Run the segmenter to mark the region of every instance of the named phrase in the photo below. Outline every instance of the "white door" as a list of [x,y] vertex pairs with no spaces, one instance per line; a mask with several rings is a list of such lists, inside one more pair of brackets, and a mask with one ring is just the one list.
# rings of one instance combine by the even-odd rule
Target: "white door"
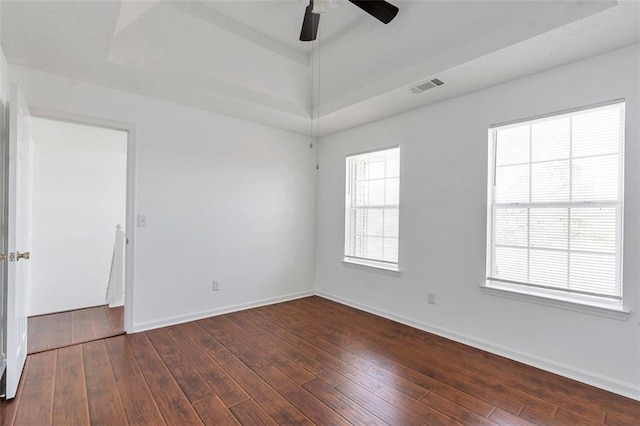
[[12,85],[10,97],[8,167],[7,192],[8,215],[7,220],[7,249],[8,253],[7,266],[7,339],[6,399],[11,399],[15,396],[26,358],[27,350],[27,289],[29,273],[30,228],[31,207],[30,202],[30,151],[29,110],[17,86]]

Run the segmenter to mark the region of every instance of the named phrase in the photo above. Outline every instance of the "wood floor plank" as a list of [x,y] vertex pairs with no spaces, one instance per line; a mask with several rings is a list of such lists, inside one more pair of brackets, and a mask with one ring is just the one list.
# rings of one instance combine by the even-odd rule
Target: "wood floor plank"
[[112,337],[104,340],[107,351],[113,372],[116,381],[136,376],[141,374],[135,358],[130,348],[124,335]]
[[82,345],[89,410],[92,424],[126,424],[126,419],[124,409],[117,389],[115,380],[105,345],[103,341],[94,341]]
[[[319,298],[310,298],[304,302],[307,309],[318,303],[325,306],[329,304],[337,311],[346,311],[347,318],[335,314],[331,316],[333,321],[339,320],[341,324],[346,323],[348,327],[356,326],[360,329],[364,327],[365,332],[378,326],[383,326],[384,331],[373,336],[382,343],[392,341],[397,342],[402,341],[401,345],[427,354],[433,353],[442,356],[456,356],[460,361],[457,365],[471,372],[485,374],[490,367],[492,376],[503,384],[519,391],[533,395],[539,400],[544,399],[554,400],[554,405],[560,406],[574,412],[591,419],[601,420],[604,415],[604,411],[590,403],[568,396],[574,393],[569,389],[562,390],[547,386],[545,380],[556,376],[549,373],[460,344],[454,343],[440,337],[409,328],[389,320],[371,315],[360,316],[357,310],[350,308],[346,309],[342,306]],[[429,345],[424,345],[426,336],[429,340]],[[532,380],[520,381],[523,376]],[[533,404],[539,404],[539,401],[529,401]]]
[[80,345],[66,347],[57,351],[57,359],[55,383],[55,394],[53,412],[53,424],[66,425],[90,425],[89,409],[84,370],[83,351]]
[[[476,381],[476,377],[470,377],[459,371],[451,374],[445,372],[441,374],[442,370],[438,371],[441,367],[433,365],[422,369],[422,365],[432,361],[424,360],[418,361],[418,357],[409,355],[406,359],[403,354],[401,357],[395,357],[388,363],[389,367],[398,365],[417,382],[422,384],[431,391],[447,398],[447,391],[452,388],[456,388],[454,399],[463,398],[462,394],[473,395],[477,400],[482,399],[485,403],[478,403],[466,407],[474,410],[478,405],[482,406],[490,404],[516,414],[522,410],[523,404],[518,401],[518,397],[500,387],[492,387],[489,381]],[[442,391],[446,384],[446,391]]]
[[[283,327],[287,327],[289,331],[322,347],[351,363],[354,358],[375,359],[378,367],[382,367],[399,375],[428,390],[439,394],[444,397],[452,400],[482,415],[492,411],[494,406],[499,406],[508,411],[515,414],[519,413],[524,406],[507,398],[492,394],[486,394],[481,386],[477,386],[472,383],[466,383],[465,387],[461,389],[452,386],[420,372],[401,363],[385,359],[374,351],[362,353],[362,356],[349,352],[338,346],[328,339],[323,338],[321,334],[315,334],[311,331],[319,332],[313,323],[304,321],[297,326],[288,325],[276,316],[268,312],[261,312],[254,309],[263,322],[273,321],[277,322]],[[473,395],[483,395],[484,401]]]
[[534,426],[535,424],[522,418],[518,417],[518,416],[503,410],[498,407],[489,417],[490,420],[499,425],[504,426]]
[[354,424],[379,425],[387,424],[381,419],[377,417],[354,402],[320,379],[316,378],[302,385],[308,391],[320,400],[340,414],[348,421]]
[[[424,423],[430,425],[454,425],[463,424],[454,417],[463,417],[463,409],[457,410],[449,407],[446,414],[434,409],[430,406],[419,402],[409,397],[405,394],[388,386],[385,386],[375,392],[375,395],[404,411],[419,414],[422,418]],[[465,410],[465,414],[479,425],[488,425],[492,422],[490,422],[478,415]]]
[[290,380],[274,367],[270,366],[260,366],[255,369],[258,375],[271,385],[276,391],[282,395],[300,411],[312,421],[316,424],[324,423],[334,425],[345,425],[349,424],[346,420],[303,388]]
[[46,350],[48,346],[51,324],[51,318],[48,316],[38,316],[34,317],[28,318],[28,353],[31,354]]
[[15,419],[15,425],[44,425],[51,424],[53,417],[53,409],[55,382],[57,352],[53,351],[48,351],[35,354],[30,356],[30,361],[28,370],[23,374],[24,386],[20,398]]
[[233,414],[243,426],[278,426],[279,424],[273,419],[253,400],[249,399],[232,407],[230,409]]
[[324,422],[335,425],[347,424],[346,420],[340,416],[290,379],[281,371],[272,365],[253,349],[243,343],[241,338],[228,332],[220,326],[217,318],[209,318],[198,322],[206,331],[222,344],[230,352],[247,365],[259,376],[279,393],[292,403],[313,422]]
[[[429,392],[418,401],[462,424],[485,425],[495,424],[484,417],[468,409],[433,392]],[[375,394],[382,395],[380,394],[387,389],[383,388]]]
[[152,345],[145,333],[137,333],[126,337],[142,373],[166,422],[173,425],[184,424],[195,425],[202,424],[197,414]]
[[[327,365],[320,360],[313,357],[312,354],[318,356],[319,354],[319,348],[306,344],[298,345],[289,339],[280,337],[264,328],[255,317],[243,315],[248,311],[236,312],[228,315],[230,319],[253,335],[267,344],[270,345],[293,361],[295,361],[316,377],[320,378],[332,386],[339,384],[348,379],[330,366],[335,365],[331,360]],[[336,357],[334,362],[340,362]]]
[[539,403],[531,403],[527,404],[519,414],[519,417],[523,418],[537,424],[551,424],[551,420],[555,414],[558,408],[550,403],[543,401]]
[[196,411],[205,425],[238,425],[240,424],[231,412],[217,395],[214,395],[213,397],[200,401],[194,404]]
[[[317,337],[328,340],[337,340],[346,341],[353,352],[365,359],[376,359],[378,365],[390,371],[401,372],[406,377],[431,391],[436,392],[431,386],[438,387],[445,382],[460,391],[479,397],[491,404],[513,413],[519,413],[528,401],[537,401],[537,399],[513,389],[506,388],[503,384],[487,380],[487,376],[466,371],[449,362],[450,356],[443,359],[423,353],[410,350],[406,347],[397,345],[394,341],[383,340],[382,343],[372,343],[378,341],[378,337],[364,329],[357,333],[350,331],[351,327],[346,323],[344,331],[334,327],[325,326],[325,322],[330,324],[333,313],[326,313],[322,317],[320,311],[315,312],[306,307],[303,312],[299,307],[288,315],[300,315],[304,312],[310,312],[316,320],[290,326],[290,330],[308,339],[314,339],[314,332]],[[549,404],[549,417],[553,412],[555,407]],[[289,309],[290,305],[282,308]]]
[[263,337],[274,344],[277,348],[287,355],[301,363],[319,378],[333,387],[348,379],[370,390],[376,390],[384,384],[354,369],[333,354],[324,350],[273,324],[268,324],[252,312],[246,311],[233,314],[231,318],[235,321],[240,321],[244,328],[250,328],[255,335]]
[[169,336],[184,355],[192,364],[207,383],[214,391],[227,407],[234,405],[249,398],[247,394],[237,382],[212,358],[193,340],[185,329],[181,326],[174,326],[166,329]]
[[[373,392],[384,384],[389,385],[417,399],[426,393],[426,389],[404,378],[393,373],[379,368],[373,363],[342,350],[331,342],[327,342],[321,347],[312,345],[302,339],[300,341],[282,329],[271,327],[262,320],[258,320],[254,317],[255,322],[251,325],[248,321],[241,322],[243,326],[255,331],[257,327],[261,327],[269,333],[273,332],[279,335],[276,339],[278,349],[284,346],[278,341],[280,337],[299,344],[303,347],[311,352],[312,356],[317,356],[320,361],[329,365],[345,377]],[[242,321],[242,316],[230,315],[233,320]],[[336,357],[337,353],[342,353],[342,359]],[[322,374],[317,374],[318,377],[324,378]],[[269,342],[274,341],[270,338]]]
[[[389,338],[393,337],[394,340],[408,340],[402,344],[411,347],[429,348],[428,351],[441,350],[461,360],[459,365],[465,368],[478,371],[478,366],[482,366],[483,372],[488,367],[495,367],[492,375],[508,386],[530,393],[540,399],[553,400],[555,405],[559,406],[569,415],[576,415],[600,422],[604,415],[603,406],[598,407],[588,400],[573,397],[576,393],[575,386],[586,386],[552,374],[463,345],[459,344],[454,344],[436,336],[429,336],[430,344],[424,346],[424,339],[425,333],[413,329],[409,329],[398,324],[373,316],[369,316],[365,318],[377,323],[384,322],[389,325],[390,331]],[[548,409],[542,416],[534,415],[540,422],[544,418],[548,418],[549,413]],[[355,310],[345,309],[340,306],[335,309],[348,311],[352,314],[357,314]],[[531,408],[527,408],[526,414],[530,413]],[[523,382],[522,377],[530,379]],[[325,300],[320,304],[327,304]],[[549,387],[548,383],[555,383]],[[358,326],[364,326],[361,322]],[[561,379],[559,385],[557,379]],[[441,345],[446,345],[445,349]]]
[[280,424],[312,424],[301,412],[263,380],[246,365],[238,359],[221,344],[209,334],[196,322],[184,324],[184,328],[210,357],[216,360],[235,381],[242,386],[245,392],[256,401],[260,401],[261,408],[272,418]]
[[[571,397],[577,392],[566,386],[560,391],[551,392],[554,388],[545,383],[536,383],[541,379],[536,376],[540,371],[481,351],[448,341],[399,324],[340,305],[316,297],[311,299],[324,301],[321,304],[332,304],[363,318],[359,319],[353,316],[342,317],[333,311],[318,321],[314,311],[307,303],[298,305],[299,313],[304,312],[306,316],[314,316],[315,324],[327,322],[340,325],[339,329],[357,329],[355,334],[338,336],[339,341],[351,343],[350,339],[360,336],[366,336],[364,344],[371,346],[371,342],[377,342],[378,348],[392,341],[400,341],[395,347],[404,346],[411,348],[420,344],[422,354],[433,350],[433,342],[437,341],[439,346],[445,343],[446,347],[440,349],[440,354],[460,354],[461,364],[474,369],[476,374],[486,374],[486,360],[490,360],[490,365],[496,368],[490,372],[492,379],[496,376],[500,379],[493,388],[490,398],[492,403],[516,413],[526,402],[527,406],[545,404],[544,418],[553,414],[554,404],[544,403],[536,391],[538,385],[544,385],[544,396],[574,413],[587,414],[592,419],[602,419],[602,408],[588,404],[588,399]],[[528,371],[527,386],[531,386],[529,395],[519,390],[524,387],[519,383],[523,369]],[[482,388],[466,387],[465,391],[476,396],[483,396]],[[510,366],[511,375],[505,377],[501,369],[505,363]],[[551,383],[555,384],[558,377],[546,373],[543,377]],[[616,408],[626,409],[618,397]],[[425,346],[425,336],[428,336],[429,344]],[[431,358],[421,360],[431,362]],[[589,395],[589,391],[580,394]],[[530,406],[526,413],[532,411]],[[563,382],[569,379],[561,378]],[[577,382],[569,381],[572,385]],[[371,331],[375,329],[375,336]],[[578,383],[578,387],[584,386]]]
[[[431,381],[430,384],[431,391],[428,393],[435,395],[459,405],[467,409],[484,417],[488,417],[496,408],[496,407],[479,398],[458,390],[440,382]],[[520,405],[512,406],[513,411],[517,411],[520,409]],[[513,405],[509,402],[504,402],[504,400],[502,405]]]
[[124,306],[118,306],[120,307],[107,308],[107,312],[110,323],[114,334],[118,334],[124,332]]
[[146,383],[142,374],[121,378],[116,384],[123,406],[126,418],[129,425],[165,425],[164,420]]
[[[355,356],[349,358],[351,363],[347,368],[347,371],[354,372],[354,366],[369,377],[364,380],[367,382],[374,380],[376,389],[385,384],[401,391],[414,398],[419,398],[427,392],[426,389],[406,379],[388,371],[380,369],[373,363]],[[339,349],[331,344],[329,347],[334,352]],[[357,377],[356,383],[360,382],[361,377]],[[232,314],[230,318],[235,318]],[[251,327],[249,324],[245,326]],[[370,388],[368,390],[376,390]],[[353,380],[354,377],[349,378]]]
[[[549,407],[540,407],[540,400],[553,401],[553,405],[560,408],[569,416],[573,413],[584,419],[596,421],[601,423],[604,416],[604,410],[592,404],[571,396],[574,392],[567,390],[561,392],[547,385],[554,375],[540,370],[476,350],[467,351],[472,355],[467,355],[458,347],[453,353],[465,359],[459,364],[463,368],[479,372],[478,364],[486,365],[493,377],[510,388],[516,388],[520,392],[535,396],[537,401],[529,400],[527,412],[530,412],[532,404],[536,405],[543,412],[547,412]],[[540,418],[548,418],[544,413]],[[440,352],[445,350],[441,347]]]
[[108,308],[106,305],[88,309],[90,314],[92,330],[94,338],[98,339],[114,335],[114,333],[107,312]]
[[[572,392],[583,400],[593,396],[592,402],[604,410],[605,410],[606,414],[613,414],[634,419],[640,418],[640,404],[636,401],[629,398],[620,398],[619,395],[579,383],[576,383],[576,389]],[[566,378],[559,378],[562,379],[564,382]]]
[[164,329],[157,329],[145,333],[160,356],[160,357],[184,393],[192,404],[198,401],[211,398],[215,395],[213,390],[201,376],[193,365],[187,360],[169,337]]
[[90,311],[86,309],[81,309],[83,310],[71,311],[72,319],[72,343],[81,343],[90,341],[94,339],[93,330],[91,320],[91,315]]
[[224,316],[216,317],[216,324],[220,325],[240,341],[259,353],[265,360],[280,370],[293,381],[298,384],[304,383],[317,377],[277,350],[271,345],[262,341],[234,322],[230,319]]
[[47,349],[61,348],[72,344],[72,338],[71,315],[70,311],[57,314],[50,315],[50,330],[47,345]]
[[559,408],[554,415],[550,422],[551,424],[558,425],[565,425],[572,424],[570,425],[592,426],[603,425],[605,416],[598,421],[581,415],[572,411],[563,408]]
[[391,425],[397,425],[402,424],[413,425],[425,423],[420,415],[407,410],[402,410],[387,402],[374,394],[350,381],[347,381],[335,387],[339,392],[367,411]]
[[628,426],[633,425],[638,423],[638,418],[634,418],[626,415],[621,415],[617,413],[607,412],[605,418],[604,423],[608,426]]
[[493,381],[492,376],[471,373],[459,368],[455,364],[436,358],[425,357],[418,353],[408,351],[403,348],[397,347],[377,347],[366,352],[363,352],[363,356],[378,356],[389,359],[396,364],[404,365],[429,377],[440,383],[446,383],[461,391],[483,399],[493,405],[515,413],[521,411],[521,407],[528,403],[539,408],[539,406],[546,405],[547,413],[550,417],[556,408],[553,404],[538,399],[534,396],[525,394],[515,389],[506,387],[501,383]]

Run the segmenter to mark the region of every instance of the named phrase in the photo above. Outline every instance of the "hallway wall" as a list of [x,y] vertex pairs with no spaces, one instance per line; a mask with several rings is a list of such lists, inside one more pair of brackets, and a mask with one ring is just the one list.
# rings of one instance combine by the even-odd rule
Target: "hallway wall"
[[33,170],[32,287],[30,316],[106,304],[105,299],[113,254],[116,224],[125,224],[126,200],[126,163],[127,133],[123,132],[44,119],[32,118],[31,125],[34,153]]

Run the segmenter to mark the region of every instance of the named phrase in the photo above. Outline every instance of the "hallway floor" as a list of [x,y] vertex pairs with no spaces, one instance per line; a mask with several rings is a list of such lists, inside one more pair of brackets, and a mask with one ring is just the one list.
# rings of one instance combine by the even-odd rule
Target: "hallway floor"
[[109,308],[105,305],[95,307],[64,312],[30,317],[28,321],[28,355],[48,350],[56,349],[72,345],[124,334],[124,307]]

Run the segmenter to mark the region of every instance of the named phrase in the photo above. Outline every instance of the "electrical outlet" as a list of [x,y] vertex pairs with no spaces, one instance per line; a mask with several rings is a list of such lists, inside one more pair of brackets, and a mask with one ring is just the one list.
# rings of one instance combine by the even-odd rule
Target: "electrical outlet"
[[435,304],[435,293],[433,292],[427,292],[427,300],[428,304]]
[[220,290],[219,283],[219,281],[215,280],[213,280],[212,291],[216,291]]

